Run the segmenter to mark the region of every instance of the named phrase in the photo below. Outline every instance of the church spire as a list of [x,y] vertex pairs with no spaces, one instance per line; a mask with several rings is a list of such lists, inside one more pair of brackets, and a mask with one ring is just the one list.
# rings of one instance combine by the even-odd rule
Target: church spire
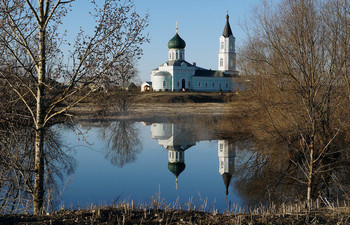
[[226,21],[226,22],[223,33],[222,34],[223,36],[227,38],[228,37],[232,35],[232,31],[229,23],[229,17],[228,12],[227,10]]

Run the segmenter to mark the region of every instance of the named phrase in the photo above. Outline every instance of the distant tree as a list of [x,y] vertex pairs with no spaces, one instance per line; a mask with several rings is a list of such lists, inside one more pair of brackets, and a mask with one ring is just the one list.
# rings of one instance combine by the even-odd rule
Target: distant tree
[[349,104],[347,97],[350,92],[346,93],[346,86],[349,86],[348,69],[350,56],[348,51],[349,37],[348,29],[349,15],[349,0],[328,0],[324,1],[310,0],[283,0],[277,4],[266,0],[254,13],[248,40],[241,52],[243,73],[251,76],[253,92],[265,110],[267,122],[264,128],[274,136],[278,136],[285,144],[283,150],[290,156],[290,160],[299,170],[301,175],[292,177],[306,186],[306,201],[310,208],[312,198],[318,194],[317,190],[320,185],[331,181],[337,173],[335,169],[341,167],[344,159],[346,147],[342,141],[347,136],[346,127],[348,123],[348,116],[346,112]]
[[80,30],[70,51],[66,54],[61,51],[61,46],[67,43],[64,36],[59,34],[59,30],[65,26],[62,19],[70,10],[70,4],[75,0],[27,0],[23,1],[13,0],[0,0],[0,77],[17,96],[25,107],[27,114],[31,119],[31,125],[35,134],[34,168],[35,180],[33,190],[33,202],[34,214],[41,213],[44,196],[44,154],[45,129],[55,117],[64,115],[66,111],[78,103],[93,91],[99,88],[104,77],[109,76],[108,70],[118,62],[122,63],[126,55],[133,57],[142,54],[141,44],[147,41],[147,37],[142,33],[148,24],[148,14],[143,19],[135,11],[133,0],[118,0],[90,1],[94,10],[90,13],[94,21],[94,31],[87,35],[84,30]]
[[132,81],[136,78],[138,73],[135,67],[134,63],[135,57],[130,55],[128,52],[120,61],[113,64],[108,72],[109,76],[105,77],[107,78],[106,83],[114,86],[119,88],[120,89],[126,89]]

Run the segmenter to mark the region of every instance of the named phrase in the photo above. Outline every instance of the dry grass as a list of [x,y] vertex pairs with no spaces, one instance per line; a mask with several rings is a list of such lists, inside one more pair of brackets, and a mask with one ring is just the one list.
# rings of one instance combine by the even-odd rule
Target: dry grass
[[326,200],[319,200],[315,201],[311,212],[308,213],[303,202],[292,204],[282,204],[278,206],[273,204],[268,207],[261,206],[244,213],[240,207],[233,205],[230,210],[220,213],[214,208],[204,210],[205,200],[199,210],[196,210],[191,200],[182,206],[177,203],[168,204],[157,195],[150,204],[136,204],[132,201],[129,203],[124,202],[111,206],[102,206],[96,207],[92,206],[88,209],[74,210],[68,210],[62,209],[50,215],[35,216],[31,215],[6,215],[0,216],[0,224],[100,224],[235,224],[239,225],[244,224],[340,224],[350,224],[350,208],[346,202],[327,205]]

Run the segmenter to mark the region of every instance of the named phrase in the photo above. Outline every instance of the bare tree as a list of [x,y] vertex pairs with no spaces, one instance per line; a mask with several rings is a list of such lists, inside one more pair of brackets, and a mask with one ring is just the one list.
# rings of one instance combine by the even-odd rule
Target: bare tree
[[[35,156],[34,183],[33,192],[34,214],[40,213],[43,205],[44,187],[44,154],[43,150],[45,133],[45,129],[55,117],[62,115],[70,108],[78,103],[98,87],[103,77],[108,75],[109,68],[127,53],[132,53],[132,57],[142,54],[140,45],[147,40],[143,32],[148,23],[148,14],[143,19],[135,12],[133,0],[106,0],[102,2],[90,1],[94,10],[91,14],[95,22],[94,33],[86,34],[82,29],[78,34],[72,50],[67,55],[61,52],[60,47],[65,41],[58,33],[59,28],[63,26],[62,19],[69,11],[70,5],[74,0],[65,1],[61,0],[28,0],[24,1],[12,0],[0,0],[0,7],[1,22],[0,31],[0,49],[1,55],[0,76],[17,96],[25,107],[32,121],[32,126],[35,133]],[[65,81],[60,84],[56,81]]]
[[266,129],[272,134],[281,138],[286,144],[285,148],[290,156],[290,161],[296,165],[303,176],[294,178],[306,186],[306,200],[310,208],[312,196],[316,194],[316,188],[319,182],[323,182],[318,177],[323,177],[324,182],[329,181],[334,174],[334,168],[341,166],[340,154],[344,150],[344,146],[337,146],[346,133],[344,129],[349,117],[341,110],[348,107],[348,101],[344,92],[344,77],[348,76],[346,67],[350,55],[343,47],[348,37],[345,33],[342,40],[338,36],[341,32],[341,25],[336,13],[338,9],[347,8],[348,1],[284,0],[276,4],[266,1],[254,13],[253,26],[249,39],[241,54],[244,63],[242,67],[247,75],[251,75],[253,80],[253,90],[265,110],[269,123]]

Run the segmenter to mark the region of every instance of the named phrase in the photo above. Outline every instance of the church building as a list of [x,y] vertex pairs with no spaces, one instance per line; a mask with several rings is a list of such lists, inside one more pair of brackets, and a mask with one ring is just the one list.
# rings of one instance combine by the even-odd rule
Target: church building
[[186,43],[180,36],[178,33],[178,29],[176,26],[176,33],[172,39],[168,43],[168,61],[164,63],[151,72],[152,89],[155,91],[174,91],[183,90],[208,92],[217,91],[235,91],[238,87],[234,79],[239,76],[236,70],[235,36],[234,38],[229,22],[229,17],[227,14],[226,19],[226,23],[222,34],[219,40],[218,70],[205,69],[197,66],[196,63],[191,64],[185,60],[185,51]]

